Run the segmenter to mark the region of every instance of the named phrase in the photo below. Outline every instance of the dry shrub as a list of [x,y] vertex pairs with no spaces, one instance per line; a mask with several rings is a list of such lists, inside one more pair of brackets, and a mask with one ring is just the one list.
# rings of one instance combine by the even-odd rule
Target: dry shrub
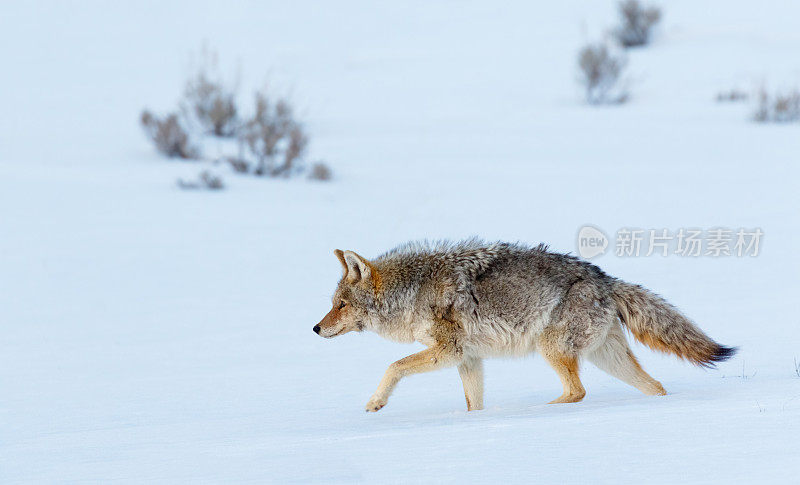
[[233,93],[226,91],[221,85],[210,81],[204,72],[201,72],[187,83],[184,93],[184,109],[193,116],[204,129],[215,136],[224,137],[231,137],[236,135],[238,124],[237,110]]
[[619,4],[620,24],[613,32],[614,36],[621,45],[625,47],[634,47],[649,44],[653,27],[661,20],[661,10],[656,6],[645,7],[640,4],[638,0],[625,0]]
[[774,94],[770,94],[765,88],[761,88],[758,93],[756,108],[753,115],[754,120],[760,122],[778,122],[780,123],[800,121],[800,91],[795,89],[784,92],[778,92]]
[[722,91],[717,94],[716,99],[717,102],[735,102],[744,101],[748,99],[749,97],[748,93],[736,89],[732,89],[728,91]]
[[[159,119],[147,110],[142,113],[141,122],[145,131],[160,152],[169,157],[187,158],[200,158],[200,149],[190,143],[190,133],[202,140],[207,136],[234,137],[238,142],[238,154],[232,153],[233,143],[222,141],[217,144],[225,151],[212,162],[226,164],[236,173],[275,177],[287,177],[305,173],[304,158],[310,141],[304,127],[296,118],[291,105],[286,99],[269,97],[265,90],[256,93],[253,117],[246,118],[237,105],[235,90],[228,88],[218,73],[216,55],[204,47],[200,65],[195,74],[186,84],[179,106],[180,115],[173,113]],[[179,180],[177,184],[183,188],[220,189],[223,185],[220,178],[206,171],[201,173],[198,180]],[[327,180],[331,178],[331,171],[325,164],[319,163],[312,167],[308,177],[315,180]]]
[[223,163],[228,163],[231,168],[234,172],[241,173],[248,173],[250,170],[250,163],[246,160],[240,157],[227,156],[220,159]]
[[180,119],[176,114],[172,113],[163,118],[159,118],[146,109],[141,115],[140,120],[145,132],[152,141],[159,152],[171,158],[194,159],[199,156],[199,152],[197,148],[190,144],[189,136]]
[[205,171],[200,174],[200,179],[206,188],[213,190],[218,190],[224,188],[222,178],[207,171]]
[[333,175],[331,169],[323,162],[317,162],[312,166],[308,176],[309,179],[317,181],[327,181],[331,180]]
[[195,75],[187,81],[181,106],[184,113],[195,121],[206,131],[216,136],[223,137],[231,137],[236,135],[239,122],[234,90],[227,87],[223,82],[218,72],[218,62],[216,53],[205,47],[202,52],[200,65]]
[[288,102],[283,99],[273,102],[262,92],[258,92],[256,96],[255,112],[252,118],[245,123],[241,131],[240,140],[248,149],[250,154],[255,158],[256,166],[254,173],[258,175],[279,176],[288,176],[300,170],[299,163],[302,159],[308,144],[308,139],[301,124],[295,120],[292,109]]
[[204,171],[199,174],[198,180],[193,181],[189,181],[182,179],[178,179],[177,184],[181,189],[192,190],[200,189],[219,190],[224,188],[224,184],[222,178],[208,171]]
[[612,52],[604,43],[588,45],[581,49],[578,56],[579,80],[585,90],[586,100],[591,104],[618,104],[627,101],[629,94],[622,78],[623,72],[627,63],[623,54]]

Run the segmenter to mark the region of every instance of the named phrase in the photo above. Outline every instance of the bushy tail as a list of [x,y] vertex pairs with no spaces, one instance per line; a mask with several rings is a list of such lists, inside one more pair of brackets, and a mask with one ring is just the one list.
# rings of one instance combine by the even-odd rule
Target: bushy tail
[[696,365],[704,367],[714,367],[717,362],[725,361],[734,355],[737,349],[720,345],[707,336],[691,321],[664,299],[640,286],[616,280],[613,286],[613,298],[617,306],[621,321],[638,341],[657,351],[674,354]]

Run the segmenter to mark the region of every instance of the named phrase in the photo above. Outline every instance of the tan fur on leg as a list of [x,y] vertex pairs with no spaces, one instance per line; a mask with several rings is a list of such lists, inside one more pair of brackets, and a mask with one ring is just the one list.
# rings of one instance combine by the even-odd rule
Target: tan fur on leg
[[538,348],[544,358],[558,374],[563,386],[563,394],[558,398],[550,402],[550,404],[559,403],[569,403],[581,401],[585,395],[585,391],[579,378],[578,369],[578,361],[577,356],[570,355],[562,351],[544,339],[540,339]]
[[483,409],[483,363],[481,359],[471,358],[465,360],[457,367],[462,380],[468,411],[479,410]]
[[588,355],[588,359],[599,368],[609,374],[638,389],[646,395],[665,395],[666,393],[662,385],[643,370],[630,349],[619,324],[615,324],[610,330],[603,344]]
[[452,365],[457,361],[457,357],[448,346],[440,344],[398,360],[389,366],[376,391],[365,407],[367,412],[374,412],[379,410],[384,406],[400,379],[408,375],[432,371],[444,367]]

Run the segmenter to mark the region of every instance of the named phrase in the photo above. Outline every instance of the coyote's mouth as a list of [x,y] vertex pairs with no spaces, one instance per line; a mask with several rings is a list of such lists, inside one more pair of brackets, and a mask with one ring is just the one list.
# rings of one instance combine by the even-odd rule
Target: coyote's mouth
[[333,338],[342,334],[345,333],[346,327],[343,327],[343,328],[334,334],[331,335],[325,338]]

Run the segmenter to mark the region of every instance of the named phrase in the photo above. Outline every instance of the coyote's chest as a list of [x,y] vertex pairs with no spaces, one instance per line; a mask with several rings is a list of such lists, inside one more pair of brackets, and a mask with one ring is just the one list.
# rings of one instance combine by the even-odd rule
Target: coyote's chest
[[401,343],[409,343],[418,342],[428,346],[432,345],[435,343],[431,333],[431,328],[432,322],[426,320],[422,320],[411,318],[401,320],[378,326],[375,330],[380,336],[389,340]]

